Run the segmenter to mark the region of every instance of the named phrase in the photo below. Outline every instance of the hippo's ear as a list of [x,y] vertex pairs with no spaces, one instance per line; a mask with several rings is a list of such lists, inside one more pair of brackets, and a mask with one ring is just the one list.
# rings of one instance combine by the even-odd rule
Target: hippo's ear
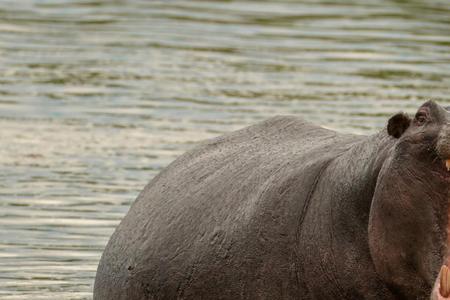
[[396,138],[399,138],[407,129],[410,125],[411,121],[410,117],[407,114],[403,113],[398,113],[390,118],[388,122],[387,128],[388,134]]

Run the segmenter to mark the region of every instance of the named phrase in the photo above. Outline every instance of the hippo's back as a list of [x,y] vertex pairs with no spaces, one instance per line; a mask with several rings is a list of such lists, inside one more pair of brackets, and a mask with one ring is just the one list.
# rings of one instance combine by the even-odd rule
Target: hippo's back
[[305,292],[298,277],[300,267],[296,259],[298,252],[297,232],[308,205],[308,201],[320,175],[329,162],[363,137],[338,134],[330,130],[312,125],[294,117],[276,117],[266,121],[206,142],[177,159],[150,182],[141,193],[110,239],[99,265],[94,290],[94,299],[277,299],[297,299]]

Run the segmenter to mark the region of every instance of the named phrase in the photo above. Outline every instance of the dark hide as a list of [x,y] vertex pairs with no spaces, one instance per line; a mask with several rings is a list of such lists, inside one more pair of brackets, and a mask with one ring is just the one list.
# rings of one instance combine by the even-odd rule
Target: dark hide
[[[388,134],[386,129],[372,136],[362,136],[341,134],[316,126],[294,117],[276,117],[259,124],[207,141],[174,161],[145,187],[109,241],[98,268],[94,291],[94,299],[345,299],[401,299],[400,292],[375,271],[371,252],[368,234],[370,210],[380,171],[392,152],[398,140]],[[398,117],[393,122],[392,135],[398,137],[407,129],[405,118]],[[432,286],[421,286],[429,296]]]

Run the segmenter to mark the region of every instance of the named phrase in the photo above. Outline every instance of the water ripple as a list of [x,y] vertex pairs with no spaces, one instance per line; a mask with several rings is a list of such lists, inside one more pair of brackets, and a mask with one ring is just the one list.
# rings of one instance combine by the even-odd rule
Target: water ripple
[[200,140],[231,131],[278,114],[294,114],[319,124],[345,132],[369,134],[383,127],[389,115],[400,110],[413,112],[419,103],[433,97],[444,104],[450,104],[450,7],[446,0],[419,1],[287,1],[178,1],[22,0],[20,6],[11,0],[0,1],[0,203],[0,299],[90,299],[97,264],[109,236],[143,186],[165,166]]

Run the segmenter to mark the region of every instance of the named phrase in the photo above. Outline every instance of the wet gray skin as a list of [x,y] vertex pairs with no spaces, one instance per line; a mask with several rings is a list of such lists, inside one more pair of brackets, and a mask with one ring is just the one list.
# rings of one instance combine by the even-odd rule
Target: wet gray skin
[[385,129],[376,134],[368,136],[341,134],[290,116],[275,117],[244,129],[209,140],[178,158],[151,181],[140,194],[112,236],[104,252],[98,268],[94,290],[94,299],[404,299],[428,299],[439,271],[447,256],[448,193],[449,175],[444,163],[450,156],[448,119],[450,113],[430,100],[422,105],[413,119],[401,112],[390,118]]
[[233,131],[277,115],[295,115],[313,123],[341,132],[368,135],[381,130],[393,113],[403,110],[413,115],[422,103],[431,98],[438,99],[441,105],[450,105],[450,7],[447,0],[358,0],[190,1],[20,0],[2,0],[0,4],[0,262],[0,299],[91,300],[96,270],[102,253],[111,235],[142,188],[169,163],[202,140]]

